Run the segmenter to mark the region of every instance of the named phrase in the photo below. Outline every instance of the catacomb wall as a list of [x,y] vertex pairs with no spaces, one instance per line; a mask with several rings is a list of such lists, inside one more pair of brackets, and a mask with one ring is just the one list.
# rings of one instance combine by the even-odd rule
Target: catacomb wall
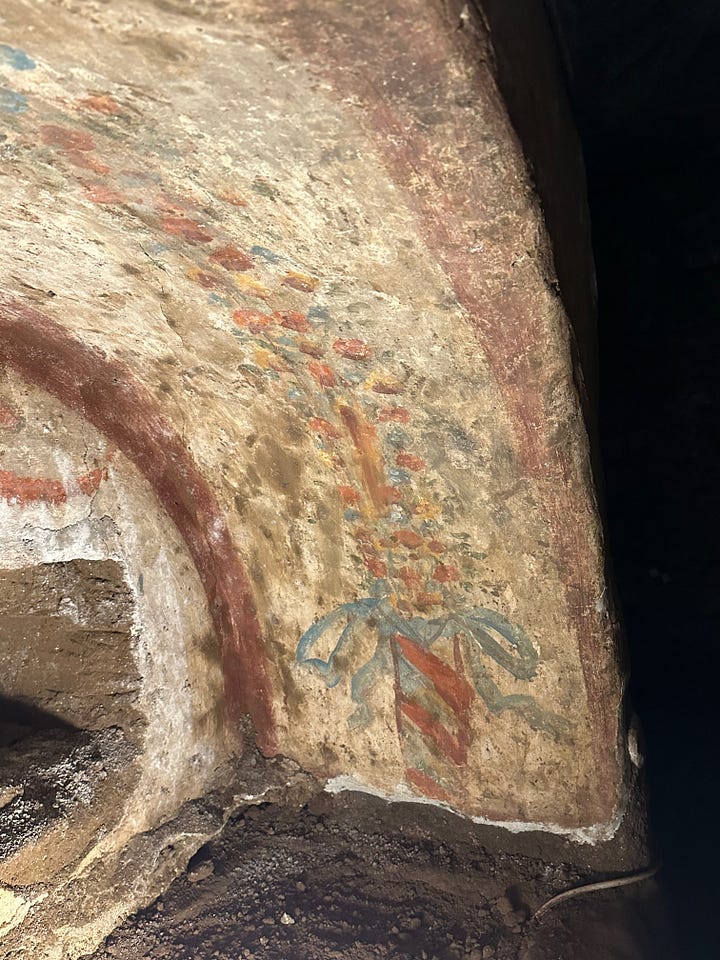
[[[0,511],[0,589],[7,591],[0,658],[7,672],[6,694],[34,703],[85,730],[118,729],[133,749],[109,836],[86,848],[79,873],[159,827],[228,778],[226,763],[241,750],[245,716],[265,757],[284,756],[329,785],[442,805],[466,817],[519,829],[533,827],[593,842],[614,834],[624,805],[620,675],[603,571],[603,551],[565,311],[538,200],[492,73],[489,42],[483,19],[424,0],[409,5],[198,3],[81,4],[8,0],[0,22],[0,102],[4,248],[0,294]],[[91,930],[69,920],[47,955],[66,955],[109,929],[117,917],[95,905]],[[32,896],[5,888],[13,937],[54,897],[36,876]],[[151,887],[138,884],[119,909],[147,900]],[[239,781],[220,804],[230,808],[244,792]],[[50,622],[57,623],[58,650],[49,649]],[[89,701],[72,707],[85,681]]]

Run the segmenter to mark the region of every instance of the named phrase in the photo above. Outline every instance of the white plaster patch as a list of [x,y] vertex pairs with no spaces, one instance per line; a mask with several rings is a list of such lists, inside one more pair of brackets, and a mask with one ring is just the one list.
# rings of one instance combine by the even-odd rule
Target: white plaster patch
[[4,937],[15,927],[24,921],[32,907],[47,897],[47,893],[32,897],[22,896],[11,889],[6,887],[0,887],[0,938]]
[[479,825],[503,828],[513,833],[540,831],[565,836],[578,843],[594,844],[612,839],[621,825],[625,812],[622,806],[610,822],[579,828],[567,828],[560,825],[546,822],[538,823],[523,821],[497,821],[482,817],[464,815],[455,808],[444,802],[418,796],[410,791],[404,784],[398,784],[393,792],[389,793],[368,785],[355,777],[343,775],[327,780],[325,791],[332,794],[344,792],[359,792],[378,797],[390,803],[401,802],[409,802],[428,805],[441,808],[455,815]]

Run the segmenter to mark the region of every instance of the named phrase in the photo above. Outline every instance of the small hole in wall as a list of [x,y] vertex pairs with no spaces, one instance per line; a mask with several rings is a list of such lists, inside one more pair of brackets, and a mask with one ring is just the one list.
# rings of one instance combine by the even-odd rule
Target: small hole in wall
[[210,844],[205,844],[199,848],[190,860],[188,866],[188,871],[191,872],[199,867],[206,862],[211,859],[211,855]]

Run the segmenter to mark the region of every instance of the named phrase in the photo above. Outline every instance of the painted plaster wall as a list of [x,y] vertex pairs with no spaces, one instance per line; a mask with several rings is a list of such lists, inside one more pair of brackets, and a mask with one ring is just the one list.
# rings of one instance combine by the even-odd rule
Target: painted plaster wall
[[[386,794],[444,803],[468,817],[572,831],[611,831],[621,803],[620,688],[612,623],[606,610],[601,540],[570,356],[568,324],[556,291],[548,242],[522,157],[489,70],[487,40],[475,20],[449,21],[440,4],[369,5],[129,2],[118,5],[7,0],[0,16],[0,183],[3,195],[0,324],[2,463],[3,563],[10,567],[29,557],[117,556],[127,564],[129,585],[155,585],[157,606],[139,619],[138,641],[151,663],[157,650],[175,650],[182,663],[154,664],[154,689],[182,687],[183,677],[204,688],[196,709],[211,719],[219,698],[227,712],[223,729],[212,718],[199,736],[210,769],[213,743],[228,744],[240,716],[249,714],[265,754],[283,753],[337,786],[351,782]],[[166,738],[146,749],[177,754],[147,767],[170,782],[185,776],[196,754],[172,725],[191,723],[192,697],[176,696]],[[67,425],[61,438],[26,433],[38,403]],[[54,504],[32,498],[33,483],[58,483],[77,494]],[[212,628],[223,667],[222,696],[211,655],[190,655]],[[152,632],[164,622],[172,637]]]
[[[20,29],[33,37],[34,58],[20,46],[6,48],[7,126],[6,229],[14,228],[9,294],[17,304],[28,289],[54,323],[125,362],[157,395],[158,407],[178,426],[200,469],[227,503],[227,521],[249,572],[261,621],[268,631],[263,650],[274,689],[287,702],[272,718],[281,747],[329,773],[347,770],[386,789],[415,769],[426,788],[471,813],[514,819],[580,821],[577,796],[592,805],[594,762],[579,651],[566,635],[575,626],[561,598],[564,586],[542,499],[541,477],[527,476],[525,449],[476,329],[418,231],[417,216],[350,112],[318,87],[305,66],[280,60],[276,49],[234,36],[231,43],[165,13],[154,31],[141,28],[141,12],[112,13],[117,43],[99,25],[56,41],[56,67],[33,4],[19,6]],[[458,632],[473,635],[457,676],[469,671],[469,689],[451,706],[456,725],[488,731],[452,770],[457,783],[446,782],[430,757],[407,758],[408,736],[386,733],[397,723],[393,671],[384,651],[352,690],[352,677],[397,628],[386,604],[428,652],[432,632],[448,645]],[[566,431],[556,442],[583,444],[567,427],[574,414],[561,312],[532,259],[539,224],[528,197],[524,209],[506,209],[519,200],[503,176],[487,219],[476,209],[481,250],[504,217],[521,235],[508,238],[527,249],[507,266],[535,277],[537,305],[545,312],[535,357],[554,424],[534,424],[535,432]],[[340,677],[321,667],[333,648],[315,651],[313,623],[320,643],[334,611],[360,624],[373,596],[382,624],[364,629]],[[462,617],[472,617],[511,648],[505,658]],[[583,536],[596,551],[592,506],[588,501]],[[576,770],[574,797],[559,783],[562,768]],[[318,751],[304,734],[309,724],[326,748]],[[516,364],[532,347],[517,339]],[[489,672],[485,697],[476,690],[483,671]],[[485,153],[502,157],[498,142],[489,141]],[[428,735],[424,714],[409,722]]]
[[[220,655],[202,585],[183,539],[140,472],[85,419],[6,368],[0,381],[3,463],[0,475],[0,553],[3,579],[16,582],[15,605],[0,608],[0,658],[3,695],[48,711],[67,722],[99,733],[86,747],[69,736],[67,750],[53,758],[47,772],[54,799],[45,812],[17,776],[16,763],[4,755],[0,764],[3,854],[0,858],[0,956],[32,944],[35,957],[64,957],[83,954],[87,942],[96,943],[113,925],[162,888],[162,878],[175,856],[157,864],[163,848],[175,841],[180,865],[217,825],[192,823],[187,817],[153,840],[152,831],[176,820],[184,805],[212,790],[233,745],[227,734]],[[89,600],[72,587],[54,594],[56,608],[46,606],[46,636],[40,637],[34,599],[22,594],[58,576],[53,570],[90,561],[104,571],[103,561],[117,567],[122,583],[107,595],[95,619],[89,613]],[[43,753],[32,739],[27,762],[39,771]],[[137,862],[131,852],[133,842],[145,833],[149,837]]]
[[[76,560],[118,560],[133,601],[130,655],[134,665],[127,678],[136,690],[138,724],[130,712],[124,733],[143,746],[143,781],[127,803],[128,817],[146,827],[147,816],[161,818],[189,797],[200,794],[228,749],[223,721],[223,685],[219,653],[200,580],[185,543],[137,469],[86,420],[7,369],[0,384],[1,403],[5,413],[3,470],[0,474],[0,554],[4,571]],[[102,718],[87,719],[71,702],[82,693],[82,671],[91,672],[90,654],[85,652],[68,703],[60,690],[54,708],[63,720],[88,728],[102,728]],[[23,696],[23,678],[8,670],[1,687],[7,696]],[[82,622],[81,610],[60,602],[58,614]],[[156,805],[143,814],[145,796],[165,797],[163,810]],[[3,626],[3,645],[13,644],[12,630]],[[95,653],[96,664],[105,662],[101,645]],[[45,666],[39,660],[32,667],[41,675]],[[18,650],[16,655],[32,658],[33,651]],[[104,725],[119,722],[111,712]],[[51,701],[37,705],[53,708]]]

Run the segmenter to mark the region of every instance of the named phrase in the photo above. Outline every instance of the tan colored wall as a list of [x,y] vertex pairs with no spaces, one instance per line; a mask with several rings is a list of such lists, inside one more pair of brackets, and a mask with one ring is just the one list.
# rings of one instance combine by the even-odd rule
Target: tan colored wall
[[[546,233],[520,150],[488,67],[486,39],[475,20],[447,21],[440,4],[367,5],[132,2],[114,5],[7,0],[0,25],[0,96],[4,253],[0,265],[0,429],[2,433],[0,567],[111,557],[122,565],[137,606],[133,645],[144,724],[139,785],[119,819],[129,835],[156,824],[212,785],[214,772],[238,740],[240,717],[249,714],[262,752],[286,755],[336,788],[352,787],[444,805],[478,819],[599,838],[613,831],[621,808],[620,683],[603,576],[602,545],[570,355],[568,322],[557,295]],[[153,796],[148,823],[134,818],[140,796]]]

